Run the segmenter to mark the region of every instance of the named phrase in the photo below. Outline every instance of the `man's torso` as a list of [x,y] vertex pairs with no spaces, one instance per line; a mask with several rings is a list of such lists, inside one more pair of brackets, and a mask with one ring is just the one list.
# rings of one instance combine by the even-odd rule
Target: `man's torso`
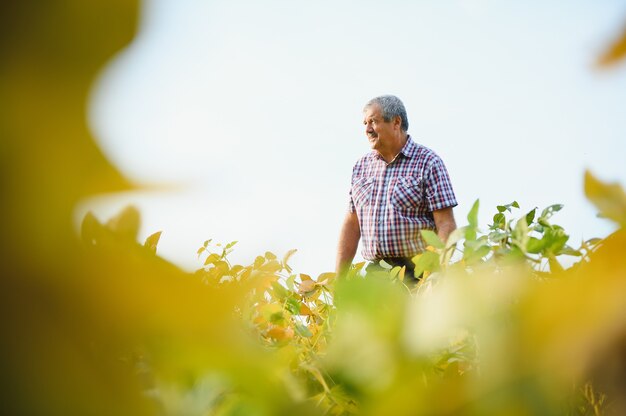
[[391,163],[387,164],[377,152],[371,152],[360,159],[354,166],[352,178],[350,209],[358,215],[361,232],[362,252],[364,259],[373,260],[388,257],[411,257],[423,251],[426,247],[419,231],[425,229],[436,230],[432,211],[457,205],[447,171],[441,159],[431,150],[412,141],[410,137],[403,149]]

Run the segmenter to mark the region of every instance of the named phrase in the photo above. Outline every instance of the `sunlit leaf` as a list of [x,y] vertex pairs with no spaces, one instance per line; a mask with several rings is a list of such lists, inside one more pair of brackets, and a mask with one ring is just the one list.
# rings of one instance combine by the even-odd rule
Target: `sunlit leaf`
[[584,188],[586,196],[596,207],[603,216],[616,222],[622,226],[626,226],[626,194],[621,186],[615,183],[610,184],[602,182],[596,178],[588,171],[585,174]]
[[261,256],[257,256],[255,259],[253,266],[256,269],[260,268],[265,262],[265,257]]
[[307,326],[300,324],[296,324],[295,327],[297,333],[302,336],[307,338],[312,336],[313,335]]
[[498,213],[494,215],[493,219],[493,223],[492,227],[495,228],[503,229],[505,228],[506,218],[503,213]]
[[439,254],[432,252],[426,251],[412,258],[412,261],[416,264],[415,271],[416,276],[420,275],[426,271],[431,272],[439,270],[440,266],[439,261]]
[[299,285],[298,293],[305,294],[314,291],[316,288],[316,282],[312,280],[303,280]]
[[471,228],[476,228],[478,225],[478,219],[479,203],[479,199],[477,199],[473,204],[467,216],[468,223]]
[[525,217],[527,224],[528,225],[530,226],[534,220],[536,213],[537,208],[534,208],[534,209],[527,213],[527,214]]
[[277,282],[272,282],[271,285],[274,291],[275,297],[281,300],[282,300],[288,297],[289,293],[284,286]]
[[285,307],[291,314],[296,315],[300,314],[301,308],[301,302],[296,299],[289,297],[285,302]]
[[144,243],[144,247],[146,247],[155,254],[157,250],[157,246],[161,236],[162,232],[160,231],[155,233],[154,233],[147,238]]
[[300,303],[300,308],[298,312],[299,315],[314,315],[314,314],[310,308],[304,303]]
[[428,245],[432,246],[438,249],[442,249],[445,248],[445,245],[441,240],[436,233],[430,230],[421,230],[421,235]]
[[107,221],[106,226],[117,235],[127,239],[135,241],[139,232],[140,222],[140,215],[138,210],[133,206],[128,206],[119,213]]
[[205,266],[211,265],[220,260],[221,256],[215,253],[210,253],[205,260],[204,265]]
[[273,326],[267,332],[267,336],[276,340],[280,341],[293,338],[294,332],[291,327]]
[[297,251],[297,249],[292,249],[288,251],[287,252],[283,257],[282,262],[284,264],[288,264],[288,263],[291,258]]

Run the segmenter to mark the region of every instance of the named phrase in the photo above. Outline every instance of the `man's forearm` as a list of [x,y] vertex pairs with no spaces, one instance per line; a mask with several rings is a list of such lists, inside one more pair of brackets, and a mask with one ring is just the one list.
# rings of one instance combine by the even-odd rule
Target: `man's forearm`
[[360,228],[355,214],[348,214],[345,219],[341,230],[337,252],[336,265],[336,271],[338,275],[342,275],[346,273],[354,258],[357,250],[360,237]]
[[452,222],[448,222],[441,225],[437,230],[438,237],[439,237],[441,241],[445,243],[447,240],[449,236],[456,228],[456,224],[453,220]]
[[456,228],[456,223],[454,217],[452,208],[445,208],[437,211],[433,211],[433,215],[437,231],[437,234],[441,241],[446,242],[449,236]]

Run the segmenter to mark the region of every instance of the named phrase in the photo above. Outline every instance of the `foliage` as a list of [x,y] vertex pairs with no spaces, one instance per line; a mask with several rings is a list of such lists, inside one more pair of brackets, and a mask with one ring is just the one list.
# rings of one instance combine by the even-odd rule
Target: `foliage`
[[[358,412],[362,414],[545,414],[626,413],[624,371],[612,364],[624,361],[626,270],[623,253],[626,242],[623,228],[599,243],[582,247],[579,265],[559,272],[543,259],[548,252],[560,252],[547,243],[538,254],[507,243],[502,248],[522,251],[525,260],[534,256],[543,260],[519,269],[497,259],[495,242],[476,247],[467,267],[457,261],[453,268],[438,255],[429,257],[446,272],[427,276],[418,294],[409,295],[400,281],[403,270],[395,269],[385,276],[360,277],[362,265],[357,265],[346,280],[294,277],[292,289],[286,284],[293,274],[285,260],[275,272],[259,269],[275,260],[266,254],[246,278],[233,267],[207,265],[194,276],[156,256],[159,234],[154,234],[143,245],[135,243],[140,217],[132,207],[104,225],[90,214],[83,220],[80,242],[73,231],[72,211],[81,198],[99,193],[126,191],[133,186],[108,162],[90,135],[85,108],[90,86],[105,62],[133,39],[138,13],[137,2],[122,0],[74,0],[42,2],[25,0],[3,3],[0,81],[4,105],[0,127],[2,256],[3,276],[0,280],[0,359],[3,409],[6,414],[175,415],[211,414],[246,415],[308,415]],[[626,213],[623,190],[587,177],[586,192],[602,214],[623,226]],[[623,35],[601,60],[609,65],[624,58]],[[538,229],[528,234],[541,242],[544,237]],[[462,245],[476,239],[469,233]]]
[[[605,240],[589,240],[575,250],[567,245],[567,233],[551,219],[562,207],[555,204],[539,212],[535,209],[514,220],[507,216],[520,206],[515,202],[498,207],[486,234],[477,227],[478,201],[468,213],[468,224],[458,230],[445,245],[432,232],[424,235],[431,249],[414,260],[419,265],[427,255],[431,260],[425,276],[412,294],[402,282],[402,268],[366,274],[362,264],[354,265],[346,277],[339,280],[330,272],[316,277],[295,273],[288,264],[296,250],[289,251],[281,258],[268,251],[246,266],[231,264],[228,257],[237,242],[221,245],[208,240],[197,251],[203,265],[192,277],[213,293],[238,294],[238,298],[220,316],[231,325],[230,331],[247,337],[232,339],[218,358],[231,364],[217,366],[214,360],[168,363],[192,369],[193,378],[163,377],[160,360],[172,358],[154,355],[155,344],[143,350],[146,358],[133,362],[151,376],[150,395],[168,414],[279,414],[290,408],[306,414],[489,414],[528,413],[603,414],[609,409],[623,409],[622,397],[610,389],[611,382],[597,375],[604,362],[595,358],[597,350],[612,345],[626,325],[606,325],[624,311],[620,298],[614,295],[626,287],[626,282],[612,278],[626,269],[615,256],[626,238],[621,230]],[[589,197],[616,212],[626,212],[620,187],[602,184],[588,174],[586,184]],[[265,357],[269,364],[255,374],[256,365],[233,350]],[[556,258],[566,255],[580,259],[570,268],[562,268]],[[249,388],[263,382],[269,395],[264,399]],[[238,345],[245,338],[254,345],[247,353]],[[579,320],[577,312],[581,307],[589,312],[587,320]],[[603,300],[601,305],[586,295],[593,292]],[[108,222],[106,229],[126,222],[118,220]],[[216,353],[215,346],[207,345],[207,355]],[[128,225],[115,232],[127,232]]]

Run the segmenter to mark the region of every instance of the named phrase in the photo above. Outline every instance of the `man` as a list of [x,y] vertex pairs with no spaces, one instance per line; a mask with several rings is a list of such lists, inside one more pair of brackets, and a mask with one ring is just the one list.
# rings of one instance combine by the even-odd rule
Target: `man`
[[336,271],[341,275],[347,271],[355,255],[360,238],[362,241],[362,256],[373,264],[382,260],[394,266],[407,266],[405,277],[415,281],[417,277],[413,276],[414,264],[410,259],[424,250],[426,246],[419,230],[435,230],[442,241],[446,241],[451,232],[456,228],[452,209],[457,203],[447,171],[441,159],[431,150],[414,142],[408,133],[408,119],[403,103],[395,96],[386,95],[372,99],[364,106],[364,120],[365,132],[373,151],[359,159],[353,169],[350,193],[349,211],[346,215],[340,234],[337,256]]

